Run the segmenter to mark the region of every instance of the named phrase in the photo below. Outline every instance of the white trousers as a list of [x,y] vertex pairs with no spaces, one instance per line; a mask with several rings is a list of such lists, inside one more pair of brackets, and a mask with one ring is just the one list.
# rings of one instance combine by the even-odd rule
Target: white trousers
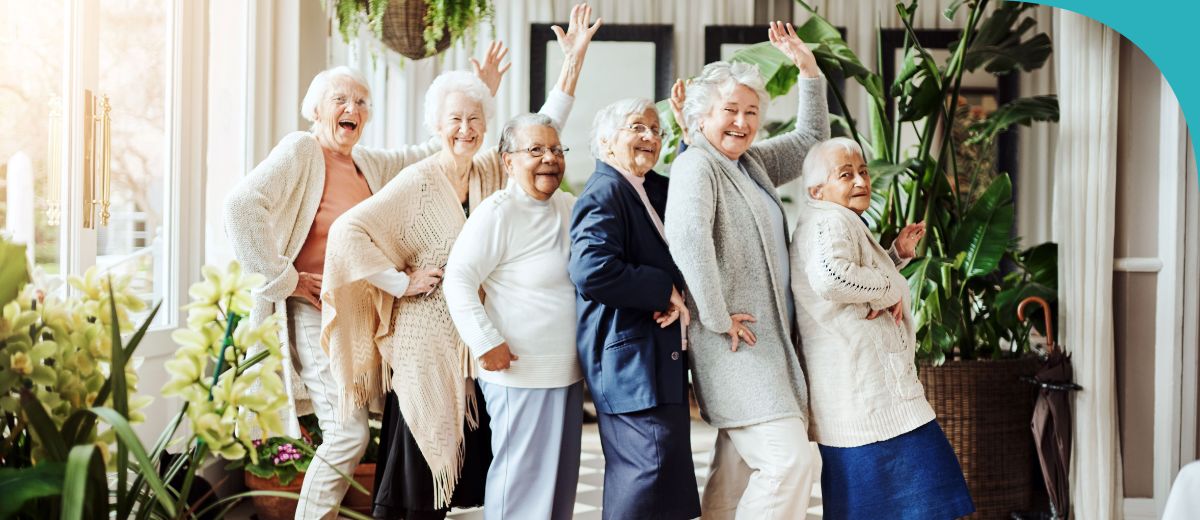
[[719,429],[712,455],[709,473],[702,500],[702,518],[706,520],[798,520],[806,517],[814,480],[819,474],[819,457],[808,441],[805,425],[800,418],[784,418],[744,427]]
[[332,375],[329,359],[320,345],[321,323],[321,311],[305,301],[291,297],[287,301],[292,339],[301,368],[300,375],[309,393],[323,436],[322,444],[316,449],[314,459],[305,474],[295,516],[297,520],[332,519],[337,517],[335,508],[342,500],[349,487],[349,482],[338,473],[351,476],[365,451],[369,440],[368,411],[359,407],[347,421],[337,421],[338,388]]
[[493,460],[488,472],[483,516],[485,520],[568,520],[572,518],[580,469],[583,393],[582,382],[559,388],[518,388],[480,381],[491,422]]

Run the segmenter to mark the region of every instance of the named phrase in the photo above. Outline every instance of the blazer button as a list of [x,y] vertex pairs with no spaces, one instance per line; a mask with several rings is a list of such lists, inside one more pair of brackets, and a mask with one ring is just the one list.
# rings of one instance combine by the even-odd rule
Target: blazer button
[[671,359],[674,360],[679,360],[680,354],[679,356],[679,352],[676,351],[671,353]]

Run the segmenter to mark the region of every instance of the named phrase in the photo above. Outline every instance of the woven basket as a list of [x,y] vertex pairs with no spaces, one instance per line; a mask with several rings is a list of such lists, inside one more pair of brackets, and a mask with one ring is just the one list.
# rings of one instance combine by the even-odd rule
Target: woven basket
[[428,5],[425,0],[390,0],[382,18],[382,42],[395,51],[411,59],[422,59],[439,53],[447,49],[451,44],[452,40],[449,29],[445,31],[441,39],[436,46],[436,51],[432,53],[427,52],[423,34],[426,27],[425,20]]
[[1020,376],[1033,376],[1040,364],[1036,356],[1012,360],[988,361],[951,361],[939,367],[922,364],[919,369],[919,378],[925,387],[927,397],[961,464],[976,508],[976,513],[968,518],[989,519],[1008,519],[1011,512],[1030,510],[1034,501],[1035,451],[1030,425],[1036,391],[1034,386],[1020,381]]

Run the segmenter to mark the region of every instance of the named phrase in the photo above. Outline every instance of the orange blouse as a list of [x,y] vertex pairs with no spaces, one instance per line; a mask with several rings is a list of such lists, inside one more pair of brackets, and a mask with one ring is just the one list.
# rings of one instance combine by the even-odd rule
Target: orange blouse
[[332,151],[323,149],[325,160],[325,176],[322,197],[308,234],[294,262],[295,269],[300,273],[322,274],[324,269],[326,245],[330,227],[340,215],[372,195],[368,182],[349,156],[343,156]]

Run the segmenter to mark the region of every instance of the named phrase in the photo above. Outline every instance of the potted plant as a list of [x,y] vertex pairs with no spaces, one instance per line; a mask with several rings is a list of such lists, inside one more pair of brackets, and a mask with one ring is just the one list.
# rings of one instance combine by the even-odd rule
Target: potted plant
[[357,35],[362,24],[366,24],[377,38],[393,50],[411,59],[421,59],[440,53],[461,38],[473,39],[479,22],[493,18],[493,6],[489,0],[333,0],[335,14],[340,32],[347,44]]
[[[135,352],[157,312],[156,306],[135,332],[127,314],[145,306],[128,287],[128,278],[103,276],[94,269],[69,281],[78,294],[61,300],[28,279],[22,266],[16,285],[21,287],[13,297],[8,243],[0,239],[0,298],[0,406],[4,410],[0,429],[0,518],[79,518],[154,519],[221,518],[244,497],[281,496],[295,500],[298,495],[274,491],[251,491],[219,499],[196,491],[196,470],[212,459],[239,461],[245,456],[258,460],[251,432],[281,432],[278,410],[286,403],[281,379],[278,322],[272,318],[256,326],[240,321],[251,305],[250,290],[264,281],[262,276],[243,274],[236,261],[224,270],[206,265],[203,280],[190,287],[187,326],[171,335],[180,346],[166,367],[171,376],[161,393],[181,397],[184,404],[151,448],[144,446],[129,424],[141,419],[138,409],[150,400],[136,394]],[[356,519],[370,518],[343,508],[339,514]],[[168,454],[168,446],[183,447],[179,455]],[[186,422],[186,435],[175,436]]]
[[[324,440],[315,414],[299,417],[303,439],[293,439],[283,436],[254,441],[257,453],[257,461],[252,461],[248,455],[244,460],[246,486],[253,490],[299,493],[303,483],[304,475],[313,459],[316,447]],[[371,513],[380,428],[373,419],[370,423],[370,437],[367,448],[352,476],[358,486],[348,491],[342,502],[344,508],[367,515]],[[289,519],[294,517],[297,502],[289,497],[273,496],[256,496],[252,499],[260,519]]]
[[[996,172],[989,159],[996,137],[1014,125],[1057,120],[1058,108],[1055,96],[1018,97],[989,114],[969,113],[960,105],[963,73],[980,69],[999,76],[1042,68],[1052,49],[1046,33],[1032,34],[1035,23],[1027,14],[1030,4],[1004,2],[989,11],[987,0],[954,1],[944,13],[948,20],[965,13],[962,36],[950,46],[951,56],[945,61],[934,59],[913,27],[917,6],[916,0],[896,5],[906,36],[895,81],[885,86],[882,74],[868,69],[847,45],[838,30],[801,0],[796,1],[813,15],[796,31],[810,46],[827,77],[839,75],[852,80],[868,95],[869,110],[864,133],[840,90],[833,90],[843,117],[832,117],[834,129],[856,139],[871,160],[873,202],[866,214],[881,244],[889,244],[905,225],[925,220],[928,232],[916,259],[902,271],[909,281],[917,330],[919,372],[928,397],[962,464],[980,517],[999,518],[1031,506],[1034,472],[1029,422],[1032,414],[1033,388],[1018,381],[1038,368],[1038,359],[1030,354],[1029,326],[1016,318],[1016,305],[1029,295],[1055,301],[1057,258],[1056,246],[1049,242],[1022,251],[1014,238],[1013,186],[1006,172]],[[785,94],[794,86],[797,71],[782,54],[763,42],[737,52],[731,59],[756,64],[767,79],[767,90],[773,97]],[[920,138],[915,146],[900,146],[901,127],[912,127]],[[669,104],[663,100],[658,109],[671,120]],[[680,132],[674,123],[666,125],[673,130],[671,150]],[[791,122],[772,131],[790,130]]]

